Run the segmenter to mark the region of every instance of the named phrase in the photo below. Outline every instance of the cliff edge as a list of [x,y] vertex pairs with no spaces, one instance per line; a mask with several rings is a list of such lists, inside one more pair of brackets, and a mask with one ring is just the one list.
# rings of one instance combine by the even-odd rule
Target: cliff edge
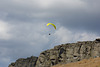
[[[25,59],[26,61],[21,61],[23,60],[19,61],[18,60],[14,63],[12,63],[8,66],[10,67],[49,67],[53,66],[57,64],[65,64],[79,61],[83,59],[89,59],[90,57],[94,58],[96,57],[100,57],[100,39],[96,39],[95,41],[82,41],[82,42],[80,41],[76,43],[71,43],[63,44],[56,46],[52,49],[51,49],[41,52],[39,57],[37,58],[38,57],[32,58],[34,59],[30,62],[29,62],[31,59]],[[30,60],[28,61],[26,60]],[[19,63],[19,66],[18,65]]]

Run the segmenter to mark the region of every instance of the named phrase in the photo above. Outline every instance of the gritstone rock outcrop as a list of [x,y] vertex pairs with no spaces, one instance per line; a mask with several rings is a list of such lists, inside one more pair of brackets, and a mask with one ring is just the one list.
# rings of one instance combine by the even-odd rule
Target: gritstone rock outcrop
[[33,56],[26,58],[27,59],[21,58],[17,60],[16,61],[15,63],[11,63],[8,67],[35,67],[36,63],[38,57]]
[[[35,64],[31,65],[28,64],[31,64],[32,62],[33,61],[29,62],[19,61],[21,62],[16,61],[14,64],[10,64],[9,67],[21,67],[25,67],[26,66],[24,65],[28,65],[26,67],[46,67],[50,67],[57,64],[63,64],[68,63],[75,62],[79,61],[83,59],[89,59],[91,57],[95,58],[96,57],[100,57],[100,39],[96,39],[95,41],[86,41],[80,42],[80,41],[76,43],[69,43],[56,46],[52,49],[41,52],[40,55],[36,61],[36,59],[32,59],[34,60],[33,63]],[[19,63],[24,63],[23,64],[23,66],[20,66],[22,65],[20,64],[21,65],[19,66],[15,66],[19,64]]]

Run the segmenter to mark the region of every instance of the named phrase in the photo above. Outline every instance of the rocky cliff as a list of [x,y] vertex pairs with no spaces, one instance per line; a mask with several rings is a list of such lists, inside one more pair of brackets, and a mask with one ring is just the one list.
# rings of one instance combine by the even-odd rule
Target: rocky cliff
[[18,62],[18,60],[14,63],[10,64],[9,67],[50,67],[57,64],[64,63],[68,63],[75,62],[79,61],[83,59],[87,59],[91,57],[95,57],[93,58],[98,57],[100,57],[100,39],[96,39],[95,41],[86,41],[74,43],[69,43],[56,46],[52,49],[41,52],[39,58],[38,56],[38,60],[37,58],[32,58],[34,59],[30,62],[29,62],[31,59],[28,60],[27,58],[26,61],[20,60]]
[[8,67],[35,67],[36,63],[38,57],[32,56],[30,57],[29,57],[25,59],[26,58],[21,58],[17,60],[16,61],[16,62],[10,64]]

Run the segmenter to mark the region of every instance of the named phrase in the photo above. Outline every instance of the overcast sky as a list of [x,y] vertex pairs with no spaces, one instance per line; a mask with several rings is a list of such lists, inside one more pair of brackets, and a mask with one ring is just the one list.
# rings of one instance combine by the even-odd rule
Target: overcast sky
[[[18,58],[24,58],[32,56],[39,56],[39,53],[43,51],[54,47],[54,46],[66,43],[70,43],[80,41],[95,40],[95,39],[100,37],[100,0],[0,0],[0,67],[8,67],[8,66],[11,62],[15,62]],[[55,24],[57,28],[56,31],[52,26],[48,26],[47,28],[46,24],[50,22]],[[51,35],[48,34],[51,33]]]

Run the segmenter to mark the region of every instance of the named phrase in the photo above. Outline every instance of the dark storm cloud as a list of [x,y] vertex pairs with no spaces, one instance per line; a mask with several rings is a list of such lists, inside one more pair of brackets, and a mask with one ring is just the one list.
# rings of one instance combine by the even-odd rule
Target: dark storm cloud
[[80,30],[78,31],[83,30],[93,32],[95,32],[100,33],[99,31],[100,25],[100,10],[99,5],[100,7],[99,3],[100,1],[98,0],[87,1],[85,0],[84,2],[85,4],[83,8],[78,8],[70,10],[69,8],[68,12],[66,9],[66,12],[62,13],[61,17],[58,18],[61,20],[58,20],[62,23],[61,24],[68,28],[70,28],[74,30],[78,30],[76,31]]
[[[34,14],[39,13],[37,12],[41,10],[40,9],[35,7],[37,6],[33,4],[35,4],[33,0],[31,3],[31,0],[27,1],[28,0],[23,1],[15,0],[10,0],[8,1],[4,0],[0,2],[0,12],[1,16],[0,14],[0,19],[8,20],[9,22],[9,20],[18,21],[29,21],[37,18],[34,17]],[[3,17],[2,18],[2,16],[3,16]]]
[[[62,0],[64,1],[55,1],[57,0],[53,1],[51,0],[50,2],[48,1],[47,0],[47,4],[43,3],[45,2],[38,3],[40,2],[35,0],[34,1],[30,0],[28,1],[24,0],[26,1],[20,1],[14,0],[6,1],[6,3],[5,0],[4,0],[0,2],[0,11],[1,9],[0,14],[1,12],[2,16],[0,16],[2,18],[5,20],[16,21],[14,22],[19,21],[29,22],[40,21],[56,21],[60,23],[66,27],[69,28],[73,29],[78,30],[80,29],[94,32],[98,32],[100,27],[99,24],[100,26],[100,18],[99,20],[100,16],[100,10],[99,5],[100,7],[99,3],[100,1],[98,0],[94,0],[96,1],[92,0],[91,1],[89,0],[83,0],[85,1],[79,0],[75,1],[71,0],[66,1]],[[49,4],[51,5],[46,5],[48,4]]]
[[100,25],[99,27],[100,23],[100,14],[96,15],[92,15],[85,13],[81,12],[81,14],[79,13],[73,12],[77,14],[71,15],[69,16],[72,18],[69,19],[68,17],[64,16],[64,18],[59,21],[63,23],[61,24],[68,28],[79,30],[82,30],[80,29],[94,32],[99,32]]

